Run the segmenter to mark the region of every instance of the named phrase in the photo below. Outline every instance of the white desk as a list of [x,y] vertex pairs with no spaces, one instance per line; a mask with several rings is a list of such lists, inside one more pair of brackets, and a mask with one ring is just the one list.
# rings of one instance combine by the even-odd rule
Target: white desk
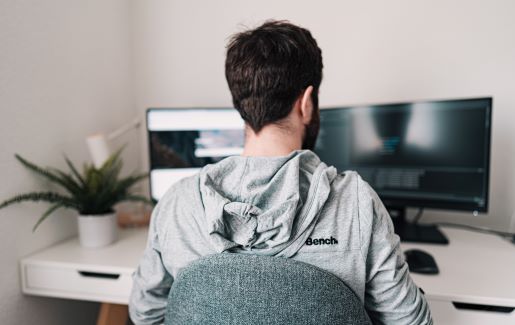
[[137,266],[144,250],[147,234],[147,228],[121,230],[119,240],[112,245],[98,249],[81,247],[77,238],[66,240],[51,247],[36,253],[26,258],[21,261],[21,269],[22,289],[24,293],[33,295],[54,297],[120,304],[128,304],[128,299],[132,285],[132,274]]
[[[495,236],[448,228],[443,228],[443,232],[449,237],[450,245],[446,246],[419,244],[402,244],[403,249],[416,248],[424,250],[432,254],[440,269],[440,275],[425,275],[413,274],[413,279],[425,292],[431,307],[436,324],[515,324],[515,312],[507,313],[456,309],[452,302],[496,306],[515,307],[515,246]],[[22,288],[24,293],[34,295],[84,300],[108,303],[127,304],[132,283],[131,276],[137,265],[142,254],[146,242],[147,228],[121,231],[120,240],[113,245],[100,249],[88,249],[80,247],[77,239],[68,240],[30,256],[21,261]]]
[[81,247],[77,238],[67,240],[25,258],[21,262],[21,273],[22,291],[26,294],[32,295],[101,302],[102,304],[98,317],[97,325],[125,325],[128,317],[127,305],[132,285],[132,275],[142,255],[146,242],[147,228],[120,230],[120,239],[112,245],[99,249],[90,249]]
[[497,236],[449,228],[440,228],[450,239],[450,244],[445,246],[424,244],[401,244],[403,250],[414,248],[423,250],[431,254],[435,259],[441,272],[437,275],[428,275],[412,274],[412,278],[425,292],[430,305],[436,324],[515,324],[515,311],[507,313],[480,311],[467,309],[456,309],[452,302],[493,306],[515,307],[515,245]]

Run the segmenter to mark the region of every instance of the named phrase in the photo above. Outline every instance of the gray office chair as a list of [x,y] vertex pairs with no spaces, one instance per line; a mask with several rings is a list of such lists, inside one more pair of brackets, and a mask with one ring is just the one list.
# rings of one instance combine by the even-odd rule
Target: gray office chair
[[202,258],[180,272],[170,291],[165,319],[166,325],[223,324],[293,324],[297,325],[308,324],[330,324],[334,325],[347,324],[360,325],[371,324],[361,301],[348,286],[335,276],[312,265],[284,258],[252,255],[223,253]]

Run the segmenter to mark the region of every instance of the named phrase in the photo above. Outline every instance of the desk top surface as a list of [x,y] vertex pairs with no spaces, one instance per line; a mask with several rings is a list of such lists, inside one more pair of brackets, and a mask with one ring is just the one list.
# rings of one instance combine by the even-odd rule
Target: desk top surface
[[144,228],[128,229],[120,230],[119,235],[119,239],[114,243],[106,247],[98,248],[85,248],[80,245],[77,237],[63,241],[55,245],[27,257],[22,260],[23,264],[29,262],[34,264],[49,265],[57,265],[65,267],[77,268],[85,271],[115,273],[132,273],[136,268],[143,253],[146,243],[148,228]]
[[430,275],[412,274],[413,280],[433,299],[451,300],[469,303],[485,304],[515,307],[515,245],[498,236],[467,231],[459,229],[440,228],[449,237],[450,245],[438,245],[405,243],[401,244],[403,250],[415,248],[426,251],[433,256],[440,270],[439,275]]
[[[515,307],[515,246],[500,237],[457,229],[443,228],[442,231],[449,237],[450,245],[438,245],[405,243],[401,244],[403,250],[415,248],[423,250],[433,255],[440,269],[440,275],[431,275],[411,274],[416,284],[423,289],[429,298],[442,300]],[[98,249],[84,248],[80,246],[77,238],[67,240],[25,258],[22,262],[26,263],[59,265],[63,267],[79,268],[86,271],[98,272],[133,273],[141,257],[145,246],[147,234],[147,228],[120,230],[120,239],[115,243],[107,247]]]

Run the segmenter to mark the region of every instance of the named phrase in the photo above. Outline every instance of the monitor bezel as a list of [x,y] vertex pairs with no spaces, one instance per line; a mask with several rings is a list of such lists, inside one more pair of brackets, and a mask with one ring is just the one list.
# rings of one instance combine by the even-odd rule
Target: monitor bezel
[[400,102],[350,105],[352,106],[338,106],[322,107],[320,111],[355,109],[362,107],[384,107],[402,105],[447,102],[472,101],[487,101],[486,119],[488,127],[485,133],[485,154],[487,155],[485,163],[485,204],[482,206],[470,203],[452,202],[442,200],[426,199],[411,199],[392,196],[386,196],[377,191],[377,193],[387,208],[403,208],[407,207],[462,211],[487,213],[489,208],[490,188],[491,144],[493,105],[493,97],[489,96],[478,97],[451,99],[423,100]]
[[154,198],[152,190],[152,186],[150,174],[153,169],[151,168],[152,164],[151,143],[150,139],[149,120],[149,114],[153,111],[188,111],[199,110],[222,111],[235,111],[235,108],[231,107],[161,107],[163,108],[157,107],[148,107],[145,112],[145,121],[147,141],[148,171],[149,175],[148,180],[149,192],[150,198],[155,202],[159,201]]

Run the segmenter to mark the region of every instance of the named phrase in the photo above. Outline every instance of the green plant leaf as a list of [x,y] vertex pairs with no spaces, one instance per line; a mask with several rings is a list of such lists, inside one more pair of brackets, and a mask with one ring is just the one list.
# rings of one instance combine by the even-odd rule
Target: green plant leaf
[[148,173],[144,173],[140,174],[134,174],[124,178],[119,181],[117,185],[118,190],[123,191],[127,190],[134,185],[140,181],[148,177]]
[[98,190],[101,180],[101,176],[100,171],[92,167],[93,168],[88,169],[87,178],[87,185],[89,193],[94,193],[98,192]]
[[80,197],[80,196],[83,191],[81,184],[76,181],[72,176],[61,171],[57,169],[52,168],[49,170],[51,170],[57,175],[58,175],[62,182],[62,186],[70,193],[72,197]]
[[69,158],[66,156],[64,156],[66,162],[69,168],[80,183],[83,187],[85,184],[84,180]]
[[[103,173],[102,192],[108,192],[113,190],[118,182],[119,174],[121,171],[123,165],[121,161],[117,160],[118,161],[114,161],[110,168],[100,171]],[[101,196],[104,193],[100,193]]]
[[81,174],[68,157],[63,156],[69,169],[65,172],[55,168],[42,168],[30,162],[18,155],[15,156],[23,165],[62,187],[67,193],[62,195],[54,192],[34,192],[18,195],[0,204],[0,208],[16,203],[20,203],[24,201],[42,201],[51,203],[48,214],[43,214],[34,229],[59,207],[75,209],[82,214],[100,214],[112,212],[114,205],[122,201],[138,201],[153,205],[153,201],[141,196],[130,194],[130,188],[143,179],[148,177],[148,173],[140,174],[134,173],[126,177],[120,177],[123,165],[121,156],[124,146],[111,155],[101,167],[97,168],[91,163],[84,163]]
[[137,182],[142,179],[146,177],[146,175],[133,175],[135,176],[130,176],[123,179],[117,182],[114,187],[111,191],[111,195],[109,199],[109,204],[113,205],[121,201],[123,201],[126,196],[130,195],[129,191],[131,186],[132,186]]
[[20,161],[25,167],[29,169],[46,178],[52,182],[57,184],[65,188],[66,188],[66,185],[64,181],[58,176],[53,173],[48,169],[45,169],[30,162],[19,155],[15,154],[16,159]]
[[100,168],[101,171],[105,171],[107,169],[112,165],[121,159],[120,158],[122,152],[125,148],[127,145],[125,144],[120,148],[106,160]]
[[72,199],[53,192],[32,192],[29,193],[17,195],[5,201],[0,204],[0,209],[4,208],[12,204],[19,203],[25,201],[29,201],[36,202],[43,201],[51,203],[58,203],[66,207],[78,209],[77,205]]
[[58,209],[62,207],[63,207],[63,205],[59,203],[52,205],[49,209],[45,211],[45,213],[41,216],[33,227],[32,232],[36,232],[35,231],[42,222],[50,215]]

